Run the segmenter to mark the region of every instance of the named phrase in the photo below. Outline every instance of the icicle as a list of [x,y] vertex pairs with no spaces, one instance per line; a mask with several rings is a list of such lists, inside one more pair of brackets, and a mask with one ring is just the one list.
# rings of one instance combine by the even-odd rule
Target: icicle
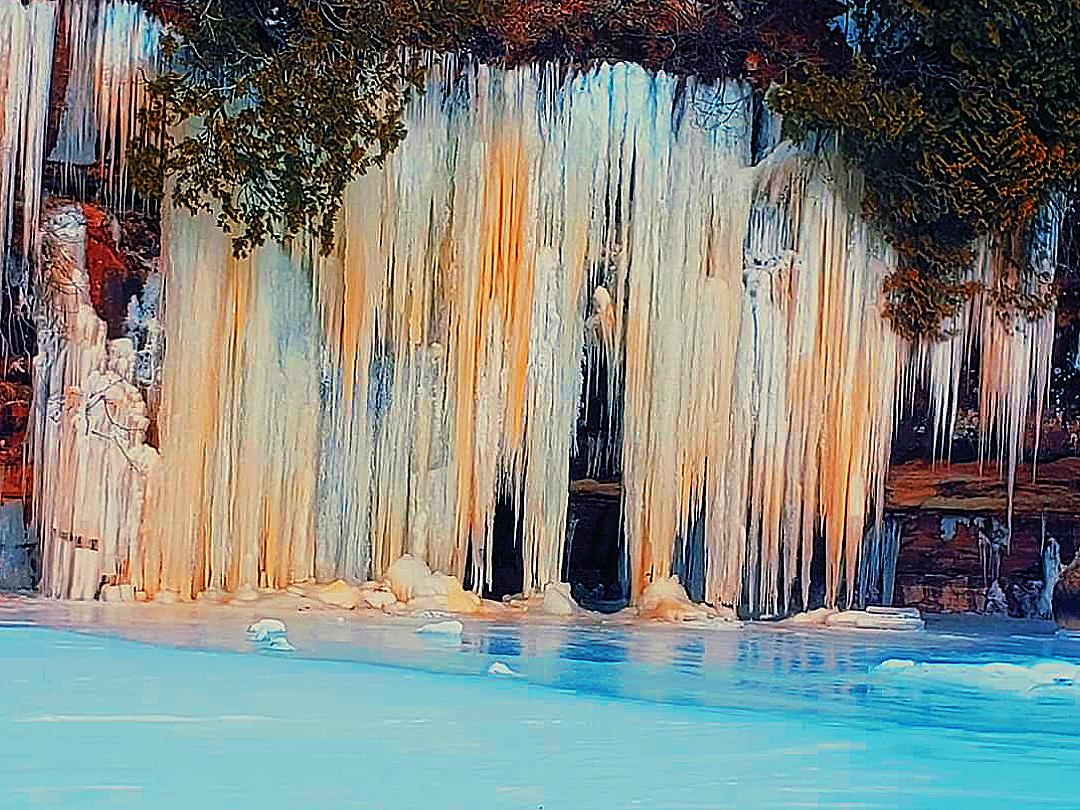
[[148,513],[148,524],[135,567],[136,587],[152,594],[170,590],[187,599],[208,588],[233,592],[285,585],[312,576],[315,558],[315,512],[319,429],[319,382],[312,313],[297,304],[311,301],[308,273],[276,245],[265,246],[241,261],[232,257],[226,236],[207,213],[195,218],[166,204],[162,222],[163,244],[162,268],[166,294],[164,324],[166,345],[183,347],[183,351],[167,353],[163,374],[159,426],[164,467],[162,482]]
[[21,242],[20,249],[25,262],[36,252],[35,234],[38,226],[41,197],[42,163],[57,4],[38,0],[25,5],[17,0],[0,0],[0,248],[6,250],[11,238],[16,198],[22,202]]
[[72,0],[66,6],[66,39],[69,73],[63,109],[61,115],[56,144],[47,159],[64,163],[66,179],[70,180],[70,165],[89,166],[96,162],[97,128],[95,114],[93,88],[95,63],[94,54],[95,36],[100,0]]
[[99,9],[95,48],[94,81],[95,114],[98,130],[98,147],[105,187],[104,198],[112,207],[123,207],[131,203],[127,180],[127,144],[134,130],[137,112],[146,102],[146,83],[156,76],[159,59],[159,46],[162,30],[160,22],[146,13],[138,4],[121,0],[106,0]]
[[[164,466],[147,477],[147,518],[132,557],[141,589],[193,595],[203,589],[244,590],[303,579],[380,579],[403,554],[481,589],[491,582],[494,513],[500,497],[515,507],[527,591],[538,592],[563,576],[569,463],[582,388],[603,362],[612,432],[622,428],[623,509],[631,594],[667,577],[703,519],[706,600],[766,615],[807,606],[815,538],[824,537],[825,601],[851,605],[871,586],[890,600],[898,534],[884,525],[884,485],[894,425],[921,365],[940,369],[938,432],[943,438],[957,399],[955,366],[971,342],[916,359],[881,319],[881,283],[896,259],[858,217],[862,180],[834,157],[821,159],[782,143],[757,167],[750,167],[750,107],[739,85],[677,87],[675,79],[627,65],[608,65],[561,82],[550,65],[503,72],[482,65],[461,72],[450,58],[434,65],[430,89],[406,111],[410,137],[381,170],[362,177],[348,189],[334,256],[312,259],[300,243],[288,255],[272,247],[238,262],[211,218],[166,209],[163,227],[164,329],[170,351],[163,364],[160,418]],[[724,109],[719,125],[700,111]]]
[[159,64],[162,24],[136,4],[125,0],[73,0],[65,7],[69,76],[57,142],[48,160],[63,162],[64,179],[70,184],[73,166],[99,163],[101,182],[100,195],[111,208],[127,208],[133,201],[128,185],[127,146],[135,127],[137,111],[147,102],[147,83],[156,76]]

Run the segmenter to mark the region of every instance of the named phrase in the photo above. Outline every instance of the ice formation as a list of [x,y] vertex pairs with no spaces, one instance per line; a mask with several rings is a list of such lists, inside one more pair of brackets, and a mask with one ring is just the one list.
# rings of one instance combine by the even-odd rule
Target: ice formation
[[284,637],[287,633],[286,625],[281,620],[273,618],[264,618],[253,623],[246,629],[248,639],[254,642],[262,642],[277,637]]
[[1040,589],[1036,609],[1038,618],[1053,619],[1053,595],[1055,586],[1064,567],[1060,560],[1060,549],[1058,541],[1054,537],[1050,537],[1045,540],[1041,557],[1043,579]]
[[691,602],[677,576],[673,576],[656,579],[648,585],[641,596],[638,607],[638,616],[645,619],[680,622],[708,618],[710,614],[709,608]]
[[110,206],[128,206],[132,200],[127,181],[127,144],[134,131],[137,111],[144,106],[147,96],[147,82],[157,75],[162,24],[136,3],[123,0],[71,0],[66,6],[66,42],[70,72],[57,141],[49,159],[69,166],[99,164],[102,184],[101,195]]
[[[1020,289],[1014,260],[1018,248],[1008,240],[993,244],[985,238],[979,246],[977,259],[969,279],[983,285],[946,327],[951,336],[942,341],[921,343],[912,351],[911,380],[905,389],[909,400],[914,395],[914,378],[925,378],[929,386],[935,452],[949,456],[960,399],[960,383],[964,370],[975,362],[979,371],[979,462],[994,461],[1007,483],[1007,530],[1004,548],[1008,548],[1012,530],[1012,508],[1016,469],[1022,455],[1025,432],[1033,406],[1036,448],[1048,386],[1056,316],[1053,306],[1035,320],[1003,314],[993,302],[994,293],[1005,288]],[[1060,218],[1054,205],[1048,206],[1037,217],[1032,258],[1038,272],[1020,292],[1040,294],[1053,281],[1058,249]]]
[[46,116],[52,67],[54,37],[58,3],[45,0],[33,0],[27,4],[14,0],[0,0],[0,249],[6,250],[11,242],[16,199],[21,199],[21,255],[27,259],[33,255],[40,207]]
[[[408,140],[386,163],[349,187],[333,255],[319,258],[303,240],[236,259],[211,215],[164,208],[162,227],[162,331],[147,332],[140,304],[130,313],[141,384],[160,376],[161,465],[141,440],[139,403],[130,396],[120,455],[93,448],[113,424],[77,432],[108,397],[92,391],[131,391],[132,342],[104,349],[100,323],[80,291],[77,233],[64,243],[60,291],[44,305],[57,325],[44,327],[35,406],[35,530],[42,539],[49,593],[87,595],[105,574],[146,593],[255,595],[257,588],[388,579],[395,601],[428,600],[432,609],[479,607],[474,592],[491,582],[493,514],[500,498],[514,507],[527,595],[548,594],[564,577],[569,465],[583,385],[599,385],[607,397],[611,436],[622,437],[623,520],[632,599],[671,575],[699,519],[705,523],[705,600],[769,615],[807,607],[815,540],[824,537],[825,602],[844,607],[890,597],[899,529],[883,520],[884,484],[895,418],[923,373],[930,380],[939,446],[952,433],[961,363],[980,354],[984,451],[1014,470],[1028,408],[1044,395],[1053,319],[1006,328],[982,297],[960,315],[952,341],[911,349],[880,318],[881,284],[895,258],[858,216],[862,180],[830,151],[816,157],[783,142],[756,166],[750,153],[753,109],[746,88],[733,81],[707,87],[620,63],[564,79],[551,64],[503,70],[435,63],[429,87],[407,110]],[[146,76],[154,71],[157,24],[130,3],[72,0],[66,29],[73,70],[56,159],[101,161],[110,199],[126,202],[124,148]],[[6,83],[23,80],[11,66],[48,38],[27,22],[35,13],[51,23],[55,5],[6,1],[3,20],[28,48],[3,50]],[[8,176],[38,177],[42,138],[30,127],[4,159],[4,228],[11,209]],[[45,104],[32,82],[4,96],[8,116]],[[407,555],[427,572],[396,588],[393,567]],[[91,485],[86,471],[91,452],[112,460],[108,479]],[[1003,257],[986,248],[978,271],[994,281],[1005,272]],[[1048,220],[1042,254],[1051,267],[1057,232]],[[160,369],[142,370],[163,342],[172,348]],[[71,583],[83,566],[95,581]]]
[[[747,582],[753,611],[773,612],[806,602],[813,537],[825,527],[828,600],[853,599],[865,516],[880,513],[900,344],[877,315],[880,284],[891,258],[856,216],[860,182],[836,161],[812,158],[786,145],[763,167],[749,167],[750,107],[736,84],[676,91],[677,80],[626,65],[607,66],[559,84],[550,65],[504,72],[482,67],[455,76],[445,64],[430,89],[409,111],[410,139],[381,172],[365,176],[349,190],[336,255],[315,262],[268,247],[244,262],[232,259],[211,218],[165,212],[166,342],[186,349],[165,361],[162,410],[163,454],[177,459],[150,503],[150,535],[163,561],[161,586],[190,591],[316,579],[380,577],[405,553],[476,588],[491,580],[491,528],[497,497],[513,502],[520,522],[526,593],[562,579],[569,460],[589,333],[606,354],[609,397],[624,402],[624,512],[633,597],[671,570],[674,550],[703,504],[706,523],[706,599],[734,605]],[[696,119],[696,109],[733,109],[722,125]],[[749,502],[748,521],[731,520]]]
[[158,453],[144,443],[148,421],[142,394],[133,384],[134,352],[127,338],[106,342],[106,326],[91,306],[85,262],[85,218],[78,205],[58,205],[45,212],[42,228],[42,261],[35,287],[38,291],[37,333],[38,353],[34,360],[34,389],[27,443],[34,465],[31,535],[42,542],[42,592],[55,597],[94,598],[104,578],[141,585],[141,578],[132,566],[139,556],[145,483],[158,467]]

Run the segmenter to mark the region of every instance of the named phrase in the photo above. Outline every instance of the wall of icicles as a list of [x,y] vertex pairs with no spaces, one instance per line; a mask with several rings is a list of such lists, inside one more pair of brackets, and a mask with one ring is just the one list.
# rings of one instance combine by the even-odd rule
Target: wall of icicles
[[[619,426],[627,589],[632,598],[672,571],[696,527],[704,532],[705,600],[767,614],[806,608],[815,569],[827,604],[861,602],[872,593],[889,600],[897,534],[883,525],[882,503],[894,423],[920,380],[930,385],[938,425],[947,430],[963,363],[980,363],[986,453],[1015,468],[1028,408],[1045,394],[1052,319],[1002,330],[981,298],[962,314],[950,342],[911,348],[880,317],[882,281],[895,259],[859,216],[860,178],[834,156],[810,155],[784,142],[753,162],[751,94],[737,82],[705,87],[619,63],[565,79],[544,64],[506,71],[447,60],[435,64],[427,90],[407,111],[409,137],[386,164],[349,187],[333,256],[318,258],[308,245],[267,246],[238,261],[212,218],[166,207],[162,213],[163,330],[166,346],[157,411],[161,454],[145,445],[145,391],[133,385],[132,346],[106,342],[82,296],[78,213],[57,203],[47,208],[38,261],[39,356],[35,361],[33,530],[42,541],[45,592],[84,597],[103,576],[153,594],[234,593],[310,580],[378,578],[406,552],[480,589],[491,580],[495,504],[512,503],[528,593],[563,578],[570,459],[584,387],[596,384]],[[122,148],[141,89],[101,60],[153,69],[156,38],[148,17],[91,1],[68,4],[67,35],[73,70],[65,119],[53,160],[102,161],[114,206],[126,203]],[[4,51],[5,114],[28,121],[3,171],[39,186],[43,83],[56,11],[52,3],[0,0],[0,25],[29,39]],[[1008,264],[988,250],[977,271],[992,276]],[[1051,222],[1045,251],[1050,266],[1055,248]],[[29,53],[33,70],[12,67]],[[5,223],[15,198],[5,190]]]

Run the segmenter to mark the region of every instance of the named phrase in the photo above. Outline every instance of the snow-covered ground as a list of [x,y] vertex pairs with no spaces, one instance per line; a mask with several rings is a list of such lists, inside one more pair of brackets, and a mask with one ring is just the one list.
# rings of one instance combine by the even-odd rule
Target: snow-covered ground
[[[1039,623],[944,621],[907,633],[740,624],[706,627],[603,625],[598,618],[570,623],[462,621],[461,632],[415,632],[445,617],[374,617],[346,611],[281,611],[264,605],[221,607],[80,604],[0,597],[0,807],[421,808],[920,808],[1075,808],[1080,806],[1080,686],[1070,679],[1080,659],[1080,642]],[[275,624],[256,642],[244,631],[257,618],[282,618],[293,653],[268,650]]]

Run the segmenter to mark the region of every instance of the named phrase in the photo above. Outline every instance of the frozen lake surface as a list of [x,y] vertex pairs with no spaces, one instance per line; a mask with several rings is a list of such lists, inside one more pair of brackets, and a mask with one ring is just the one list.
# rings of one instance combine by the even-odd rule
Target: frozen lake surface
[[[23,599],[0,599],[0,715],[5,753],[0,759],[0,807],[301,808],[672,808],[951,808],[1080,808],[1080,639],[1053,634],[1047,625],[970,621],[932,622],[926,631],[898,633],[745,625],[711,628],[500,623],[465,620],[462,635],[419,634],[410,619],[363,621],[349,614],[287,615],[272,611],[158,609],[154,606],[58,605]],[[245,638],[247,621],[258,615],[284,617],[295,653],[264,652]]]

